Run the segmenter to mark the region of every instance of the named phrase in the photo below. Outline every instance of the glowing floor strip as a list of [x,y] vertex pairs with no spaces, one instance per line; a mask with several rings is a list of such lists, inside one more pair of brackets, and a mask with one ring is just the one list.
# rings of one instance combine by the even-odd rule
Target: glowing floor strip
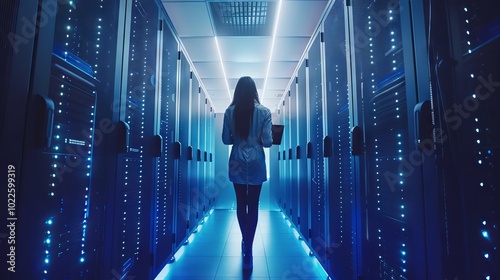
[[[175,262],[167,264],[160,272],[155,278],[155,280],[164,280],[167,276],[168,274],[171,270],[174,263],[180,260],[181,257],[184,253],[186,249],[184,244],[177,251],[174,255]],[[199,233],[203,226],[207,221],[212,214],[214,210],[215,209],[211,209],[207,216],[206,216],[201,224],[197,226],[196,230],[187,238],[187,240],[186,244],[190,244],[195,239],[196,233]]]

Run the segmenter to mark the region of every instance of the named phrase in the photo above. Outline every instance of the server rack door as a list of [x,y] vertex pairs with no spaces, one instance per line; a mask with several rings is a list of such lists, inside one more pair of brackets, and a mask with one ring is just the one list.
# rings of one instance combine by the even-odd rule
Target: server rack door
[[[279,162],[279,189],[278,200],[279,206],[284,213],[287,213],[286,208],[286,172],[285,163],[286,159],[285,150],[284,145],[285,147],[285,130],[282,141],[279,147],[279,156],[278,154]],[[278,114],[280,121],[280,123],[284,123],[284,103],[282,103],[281,107]]]
[[290,214],[293,222],[297,227],[298,223],[298,215],[299,211],[298,207],[299,203],[298,180],[298,175],[296,171],[298,166],[298,160],[297,147],[298,143],[297,122],[297,89],[295,81],[291,84],[290,93],[290,116],[289,127],[291,135],[290,140],[290,149],[292,150],[292,154],[290,172],[290,183],[289,187],[291,192],[291,204],[290,206],[291,210]]
[[159,113],[159,134],[161,137],[161,155],[156,161],[156,167],[157,173],[155,191],[154,231],[155,237],[154,242],[154,276],[158,273],[169,260],[169,256],[173,253],[174,236],[175,232],[174,216],[175,212],[174,207],[174,201],[175,183],[174,178],[176,173],[174,152],[176,112],[176,88],[178,45],[170,28],[163,21],[163,25],[160,38],[162,42],[161,46],[160,57],[159,80],[159,89],[160,94],[158,99]]
[[176,206],[177,210],[176,215],[176,238],[175,243],[177,248],[181,245],[187,235],[187,230],[189,226],[189,193],[190,163],[193,158],[193,148],[189,146],[190,108],[191,99],[190,88],[190,80],[191,75],[190,66],[186,58],[181,51],[179,54],[179,64],[180,69],[178,70],[180,82],[179,87],[179,102],[178,121],[179,141],[181,148],[181,155],[178,161],[178,170],[176,186]]
[[[20,1],[10,10],[11,3],[2,3],[2,24],[11,24],[16,27],[5,37],[10,41],[2,56],[12,53],[11,75],[2,93],[5,99],[2,123],[2,162],[7,174],[6,204],[9,217],[1,216],[8,222],[9,238],[1,243],[9,246],[2,258],[4,279],[97,278],[101,269],[99,236],[102,229],[102,187],[93,183],[93,164],[94,148],[103,139],[94,137],[100,128],[96,118],[96,100],[105,87],[98,81],[112,83],[113,71],[101,72],[100,68],[113,63],[99,52],[99,40],[107,35],[97,33],[98,26],[109,27],[109,38],[116,38],[116,17],[103,18],[104,14],[116,8],[113,2],[105,4],[90,0],[83,8],[80,1],[70,3]],[[113,56],[116,50],[114,45],[102,48]],[[90,46],[81,46],[80,40],[88,41]],[[12,11],[12,18],[4,13]],[[3,19],[9,19],[13,22],[4,23]],[[84,24],[83,19],[92,22]],[[33,15],[39,15],[38,21]]]
[[287,183],[287,207],[288,213],[290,220],[293,220],[293,193],[292,184],[293,178],[292,180],[293,175],[292,168],[293,155],[292,150],[292,138],[293,138],[291,121],[292,115],[292,110],[291,95],[289,90],[286,97],[287,101],[287,107],[286,126],[288,126],[287,135],[288,135],[286,152],[287,154],[287,167],[288,173],[287,180],[286,185]]
[[351,109],[352,105],[352,99],[348,84],[348,75],[346,41],[345,1],[336,1],[324,22],[325,61],[326,83],[326,102],[328,124],[325,131],[326,141],[331,141],[332,149],[327,159],[328,163],[326,168],[327,178],[329,213],[328,227],[329,233],[327,244],[328,267],[329,273],[338,279],[357,279],[355,245],[357,241],[356,209],[358,202],[357,192],[354,185],[356,181],[353,175],[353,158],[351,154],[351,129],[353,125]]
[[319,34],[315,39],[308,53],[309,69],[309,111],[310,115],[309,130],[309,141],[312,145],[310,160],[309,178],[310,182],[311,206],[310,210],[311,220],[311,245],[317,256],[325,256],[325,250],[324,241],[326,238],[326,223],[325,219],[326,207],[326,198],[324,161],[323,142],[324,138],[323,125],[323,103],[322,80],[322,64],[320,48],[321,40]]
[[[269,185],[273,187],[270,188],[271,197],[275,199],[274,203],[279,209],[281,203],[280,199],[281,185],[281,162],[280,145],[272,145],[269,150],[270,152],[270,174]],[[279,110],[276,111],[279,112]]]
[[[283,179],[284,179],[283,174],[283,150],[282,145],[281,143],[278,147],[278,185],[277,183],[278,188],[276,188],[276,196],[278,204],[278,205],[282,211],[283,209],[283,186],[284,188]],[[278,110],[278,115],[279,123],[283,123],[283,120],[281,116],[282,109],[280,107]]]
[[[283,137],[282,142],[280,146],[280,160],[281,158],[280,167],[280,198],[279,196],[281,211],[282,209],[283,213],[287,214],[286,207],[286,176],[287,172],[286,167],[286,154],[285,149],[286,149],[285,145],[286,141],[285,130],[283,133]],[[283,101],[280,108],[279,116],[280,118],[280,123],[284,124],[285,122],[285,104]]]
[[[377,277],[383,279],[425,279],[427,274],[426,259],[426,245],[424,235],[423,205],[421,171],[414,165],[411,157],[416,149],[412,136],[414,127],[413,118],[416,95],[414,75],[405,71],[413,68],[412,61],[414,50],[412,45],[405,45],[404,41],[412,32],[411,27],[402,28],[402,18],[410,19],[408,1],[375,1],[368,3],[353,2],[352,7],[353,21],[349,27],[356,68],[354,75],[357,97],[361,97],[354,106],[360,107],[362,125],[366,151],[366,161],[361,173],[365,173],[366,218],[363,231],[365,243],[363,250],[363,276],[369,278]],[[403,2],[407,8],[400,8]]]
[[284,203],[284,211],[291,220],[291,172],[290,165],[291,161],[289,152],[290,146],[291,136],[290,121],[290,106],[289,97],[287,93],[284,100],[283,113],[283,122],[285,126],[283,138],[284,144],[284,160],[285,158],[284,165]]
[[200,102],[201,96],[199,84],[197,78],[191,73],[192,76],[191,81],[191,93],[192,97],[190,115],[190,122],[189,124],[191,133],[189,142],[191,147],[193,147],[193,158],[190,164],[190,169],[188,193],[189,199],[189,232],[197,225],[198,202],[194,198],[194,194],[198,191],[200,161],[202,156],[201,153],[199,138],[200,132]]
[[203,90],[200,95],[201,95],[200,116],[200,135],[199,140],[201,152],[202,157],[200,162],[199,177],[198,188],[196,194],[196,200],[198,204],[198,210],[199,220],[203,218],[206,210],[206,195],[204,191],[204,187],[207,179],[208,143],[208,139],[207,134],[209,130],[209,126],[207,120],[208,99],[205,97],[205,93]]
[[297,107],[298,129],[298,145],[301,149],[300,160],[299,158],[297,172],[298,176],[299,192],[300,201],[299,202],[299,225],[302,236],[307,239],[309,238],[309,213],[310,197],[308,175],[308,155],[307,150],[308,146],[307,131],[308,127],[307,104],[306,100],[307,96],[306,69],[306,62],[304,61],[299,69],[297,79],[297,93],[298,103]]
[[[491,8],[495,1],[475,1],[461,0],[432,4],[432,30],[433,84],[437,115],[437,124],[439,131],[438,152],[440,167],[440,188],[443,195],[443,228],[445,239],[442,249],[445,254],[445,276],[449,278],[482,279],[498,279],[500,275],[498,265],[500,258],[498,251],[500,236],[499,226],[500,214],[498,185],[500,181],[498,176],[500,132],[499,127],[500,117],[498,109],[500,104],[499,88],[500,72],[498,67],[500,42],[498,29],[500,25],[500,21],[497,10]],[[447,15],[447,24],[443,24],[444,20],[440,13]]]
[[214,156],[214,148],[217,137],[214,133],[215,133],[215,116],[216,116],[211,103],[207,105],[210,109],[207,115],[207,119],[209,130],[207,133],[207,137],[209,144],[208,167],[207,172],[207,179],[206,183],[203,187],[203,191],[206,195],[206,203],[207,207],[206,212],[210,211],[215,205],[216,197],[218,193],[217,188],[215,172]]
[[152,146],[155,129],[155,111],[157,95],[155,80],[157,68],[158,50],[159,8],[155,1],[143,1],[135,0],[127,3],[126,32],[122,85],[120,112],[120,130],[119,141],[125,144],[120,149],[118,157],[116,179],[116,199],[114,211],[115,226],[113,234],[114,247],[113,252],[113,270],[123,276],[150,275],[153,263],[151,258],[153,239],[152,229],[153,193],[153,187],[156,176],[154,168],[155,161],[152,154]]

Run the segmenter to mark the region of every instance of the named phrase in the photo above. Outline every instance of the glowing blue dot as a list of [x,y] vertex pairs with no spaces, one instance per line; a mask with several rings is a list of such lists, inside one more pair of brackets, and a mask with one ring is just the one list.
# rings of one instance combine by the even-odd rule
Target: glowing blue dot
[[482,236],[486,238],[490,237],[489,236],[487,231],[482,231]]

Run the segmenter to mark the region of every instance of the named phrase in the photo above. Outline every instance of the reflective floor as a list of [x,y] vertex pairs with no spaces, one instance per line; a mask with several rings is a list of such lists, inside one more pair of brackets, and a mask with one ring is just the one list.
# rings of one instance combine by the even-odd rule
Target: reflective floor
[[156,279],[208,280],[219,279],[284,279],[327,279],[326,274],[316,259],[308,255],[309,250],[288,225],[286,220],[282,216],[281,212],[275,211],[260,211],[258,225],[253,248],[254,269],[250,272],[242,270],[241,243],[241,236],[235,210],[214,210],[199,231],[190,237],[191,242],[180,249],[176,255],[182,254],[175,262],[166,266],[161,272]]

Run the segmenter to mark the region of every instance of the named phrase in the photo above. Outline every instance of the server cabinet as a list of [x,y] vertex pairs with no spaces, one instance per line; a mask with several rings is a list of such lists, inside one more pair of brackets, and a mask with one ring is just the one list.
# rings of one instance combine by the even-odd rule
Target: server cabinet
[[158,73],[162,73],[157,77],[160,94],[157,101],[158,119],[156,120],[158,132],[158,136],[156,140],[160,141],[161,145],[157,147],[156,172],[155,196],[154,225],[154,276],[158,273],[170,259],[169,258],[173,252],[175,240],[174,241],[175,229],[175,212],[174,208],[175,196],[175,176],[176,172],[175,159],[176,155],[175,136],[177,94],[176,96],[178,44],[171,30],[167,25],[165,20],[161,20],[162,27],[159,33],[160,42],[159,63]]
[[151,214],[154,208],[153,197],[154,184],[156,177],[155,163],[156,159],[153,154],[155,129],[155,110],[158,91],[156,87],[158,46],[159,14],[159,8],[155,1],[143,1],[136,0],[126,2],[125,17],[124,63],[119,108],[119,119],[117,135],[118,151],[116,177],[115,203],[113,211],[114,226],[113,231],[112,270],[122,276],[134,276],[151,277],[153,262],[151,257],[153,240],[153,220]]
[[326,105],[325,120],[326,124],[324,134],[325,149],[324,153],[327,160],[325,167],[325,183],[328,190],[328,205],[329,211],[328,226],[329,234],[324,241],[326,247],[324,259],[327,259],[327,268],[329,273],[337,279],[356,279],[358,274],[358,260],[359,256],[357,252],[358,243],[359,201],[359,180],[354,174],[354,162],[359,153],[351,141],[351,137],[361,137],[352,132],[354,125],[354,114],[352,89],[349,85],[350,59],[346,36],[346,1],[336,1],[324,21],[325,67],[325,87],[326,91],[324,103]]
[[209,187],[215,180],[215,172],[213,166],[213,161],[214,153],[213,155],[214,147],[214,142],[216,137],[214,127],[214,116],[212,104],[208,101],[206,106],[206,117],[207,129],[206,133],[207,151],[207,158],[206,171],[205,182],[203,185],[203,190],[205,194],[205,200],[204,204],[206,207],[204,212],[209,212],[212,208],[212,204],[214,201],[215,195]]
[[352,78],[356,87],[354,91],[358,99],[354,106],[361,109],[359,115],[364,138],[365,152],[365,163],[358,172],[365,175],[364,190],[366,198],[362,210],[366,215],[363,224],[363,277],[382,279],[426,279],[431,271],[427,265],[427,257],[425,231],[425,211],[424,190],[422,170],[415,158],[422,157],[422,153],[415,144],[414,108],[418,99],[416,83],[414,51],[409,1],[370,1],[369,3],[353,2],[349,33],[355,68]]
[[203,188],[205,195],[205,203],[207,207],[206,211],[209,212],[215,205],[217,193],[214,188],[215,186],[215,170],[214,157],[215,143],[216,135],[214,135],[215,131],[215,113],[213,109],[213,104],[209,103],[206,107],[210,109],[207,111],[207,115],[208,129],[207,133],[208,151],[208,163],[206,179]]
[[[287,214],[285,206],[286,202],[285,196],[286,198],[286,186],[284,182],[286,178],[285,165],[284,143],[283,139],[281,143],[278,147],[278,163],[279,179],[278,181],[279,187],[277,190],[278,205],[283,212]],[[283,102],[278,110],[279,123],[283,123],[285,119],[284,120],[283,106],[284,108]],[[284,129],[283,132],[284,135]],[[287,137],[282,137],[285,138]]]
[[286,164],[286,169],[288,174],[286,180],[287,192],[286,196],[287,206],[287,213],[290,220],[293,220],[293,200],[292,177],[293,175],[291,167],[293,158],[292,148],[292,138],[293,138],[291,121],[292,115],[292,107],[290,89],[286,94],[285,101],[286,99],[286,112],[287,110],[286,117],[285,126],[289,128],[286,131],[287,137],[287,141],[285,149],[287,161]]
[[307,63],[305,59],[302,63],[299,69],[297,79],[296,77],[297,85],[297,97],[298,101],[297,105],[298,131],[298,145],[300,150],[298,153],[299,160],[298,161],[298,170],[297,168],[300,201],[299,202],[299,225],[300,231],[303,237],[309,240],[310,236],[309,230],[310,226],[310,207],[311,203],[310,187],[310,183],[307,176],[308,172],[308,143],[307,132],[309,120],[308,121],[307,97],[308,92],[307,89],[307,80],[306,76],[307,70]]
[[[285,141],[286,135],[284,129],[283,136],[281,144],[280,143],[278,153],[279,175],[279,187],[277,191],[278,204],[281,209],[285,214],[287,213],[286,208],[286,168],[285,163],[286,159],[285,150]],[[285,119],[284,106],[283,102],[278,110],[279,123],[284,123]]]
[[496,279],[500,277],[498,248],[499,244],[499,215],[498,168],[499,164],[498,149],[500,141],[499,121],[500,117],[498,110],[500,99],[498,94],[500,75],[498,64],[500,58],[498,50],[500,46],[499,33],[500,20],[497,12],[492,7],[495,1],[461,1],[433,2],[428,11],[431,22],[431,60],[433,96],[436,119],[437,153],[439,165],[440,197],[443,214],[441,214],[443,242],[442,247],[445,267],[444,276],[448,279]]
[[189,133],[190,119],[189,117],[191,113],[190,106],[191,101],[190,86],[191,74],[189,62],[183,53],[179,51],[178,62],[178,72],[179,86],[177,90],[178,94],[177,115],[177,122],[176,124],[178,133],[176,135],[179,152],[177,167],[176,190],[176,224],[175,247],[179,248],[187,236],[189,224],[190,211],[189,204],[189,191],[190,169],[190,163],[193,159],[193,147],[189,145]]
[[198,139],[199,144],[201,152],[201,157],[199,165],[199,169],[198,186],[194,194],[194,198],[198,205],[198,221],[202,219],[205,213],[206,209],[206,194],[204,188],[207,178],[208,174],[207,169],[209,152],[208,151],[208,139],[207,135],[209,132],[209,125],[207,115],[208,105],[208,101],[203,90],[200,93],[201,102],[200,107],[200,135]]
[[283,138],[283,201],[284,199],[283,207],[283,211],[290,219],[291,217],[291,180],[290,164],[291,160],[289,151],[290,149],[291,136],[290,117],[290,105],[289,101],[288,94],[286,94],[287,97],[283,100],[282,115],[284,127]]
[[197,223],[198,209],[198,201],[194,200],[194,195],[198,189],[200,172],[200,163],[202,156],[202,151],[200,147],[199,137],[200,133],[200,108],[201,90],[197,79],[191,72],[191,88],[190,92],[191,96],[191,105],[189,127],[190,132],[189,135],[189,142],[193,152],[193,158],[190,162],[189,184],[187,185],[189,201],[189,225],[188,229],[190,232]]
[[297,85],[294,79],[291,85],[289,93],[290,115],[290,119],[288,124],[290,131],[290,168],[290,178],[289,187],[291,192],[291,196],[290,211],[291,220],[297,227],[299,222],[298,217],[299,212],[298,205],[299,207],[299,202],[298,175],[297,171],[298,165],[298,157],[300,157],[297,147],[298,147],[297,110]]
[[[310,230],[311,246],[317,256],[325,256],[325,250],[324,241],[326,238],[326,223],[325,216],[327,212],[326,198],[327,194],[325,187],[324,153],[323,144],[324,139],[323,122],[323,98],[322,75],[321,36],[317,34],[308,52],[308,88],[309,92],[308,97],[309,102],[307,103],[309,115],[308,130],[307,132],[308,136],[308,178],[310,186],[310,193],[311,205],[310,209],[311,225]],[[326,260],[322,259],[323,263]]]
[[[116,17],[102,17],[117,7],[115,2],[102,4],[92,0],[81,6],[82,2],[60,3],[53,1],[21,1],[9,7],[12,3],[2,3],[2,23],[13,27],[5,35],[9,42],[3,55],[12,62],[1,66],[9,74],[2,86],[3,105],[2,116],[2,164],[7,170],[9,197],[5,196],[9,208],[8,217],[2,216],[9,224],[9,239],[2,243],[2,250],[8,244],[2,257],[3,266],[2,279],[42,279],[65,278],[93,279],[99,277],[100,262],[102,255],[99,238],[102,228],[101,218],[103,213],[102,197],[103,186],[94,183],[94,148],[102,143],[103,129],[101,119],[96,119],[96,103],[98,96],[107,92],[103,82],[112,81],[114,70],[100,72],[114,63],[100,53],[99,40],[106,38],[113,39],[116,35]],[[116,45],[101,48],[113,56]],[[102,27],[108,27],[109,34],[103,34],[97,31]],[[88,19],[91,23],[84,25],[82,19]],[[89,44],[82,47],[80,40]],[[33,15],[39,15],[38,21]]]

